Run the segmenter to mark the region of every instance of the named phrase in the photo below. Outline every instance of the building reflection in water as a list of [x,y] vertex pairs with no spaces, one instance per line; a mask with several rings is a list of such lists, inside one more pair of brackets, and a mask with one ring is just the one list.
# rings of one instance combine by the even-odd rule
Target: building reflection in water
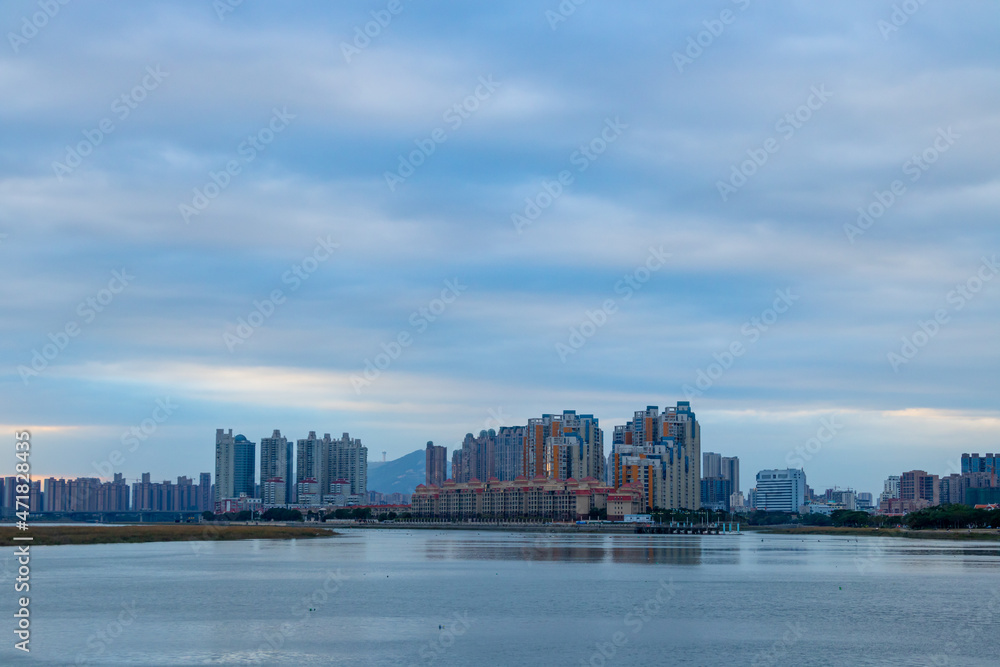
[[739,560],[739,546],[731,536],[696,536],[620,535],[536,533],[489,534],[480,533],[475,535],[435,536],[426,541],[424,553],[427,560],[515,560],[531,562],[596,562],[677,565],[700,565],[704,562],[715,564],[737,564]]

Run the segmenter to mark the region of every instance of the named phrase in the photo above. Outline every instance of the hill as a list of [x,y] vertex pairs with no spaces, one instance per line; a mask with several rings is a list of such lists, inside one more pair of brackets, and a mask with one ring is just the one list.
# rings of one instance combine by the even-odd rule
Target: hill
[[368,471],[367,489],[387,494],[396,492],[409,494],[413,493],[417,485],[424,483],[426,478],[425,455],[425,450],[417,450],[397,459],[385,462],[369,462]]

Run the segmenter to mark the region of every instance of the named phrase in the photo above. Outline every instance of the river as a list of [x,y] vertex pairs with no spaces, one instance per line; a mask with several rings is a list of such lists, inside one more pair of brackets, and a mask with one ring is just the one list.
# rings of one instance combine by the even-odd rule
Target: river
[[352,665],[978,665],[998,665],[1000,648],[996,620],[1000,614],[1000,544],[894,538],[766,535],[664,536],[346,529],[340,537],[314,540],[127,544],[34,547],[31,562],[31,654],[13,650],[13,549],[4,549],[0,617],[5,618],[0,663],[168,665],[207,664]]

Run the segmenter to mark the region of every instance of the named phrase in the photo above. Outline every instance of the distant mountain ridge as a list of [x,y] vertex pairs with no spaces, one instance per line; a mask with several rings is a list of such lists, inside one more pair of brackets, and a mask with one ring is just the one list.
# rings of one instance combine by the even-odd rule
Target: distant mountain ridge
[[367,490],[385,493],[399,493],[412,494],[415,490],[416,486],[425,482],[426,476],[426,462],[424,450],[417,450],[399,458],[385,462],[369,462],[368,469]]

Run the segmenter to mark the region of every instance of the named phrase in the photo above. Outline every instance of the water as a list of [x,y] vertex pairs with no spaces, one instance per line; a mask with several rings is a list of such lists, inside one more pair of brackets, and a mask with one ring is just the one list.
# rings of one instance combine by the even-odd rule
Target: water
[[846,537],[569,535],[457,531],[345,530],[342,537],[318,540],[35,547],[32,554],[32,651],[29,657],[13,649],[12,549],[3,551],[0,664],[533,665],[998,665],[1000,646],[995,619],[1000,611],[1000,544]]

